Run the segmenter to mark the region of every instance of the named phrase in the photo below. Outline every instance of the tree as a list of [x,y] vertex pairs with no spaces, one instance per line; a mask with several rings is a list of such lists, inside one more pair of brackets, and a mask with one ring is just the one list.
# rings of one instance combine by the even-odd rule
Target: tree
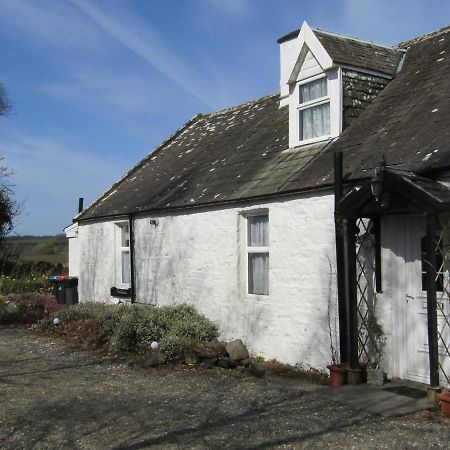
[[0,83],[0,116],[5,115],[7,115],[11,110],[11,105],[10,103],[4,87],[2,83]]
[[[13,229],[13,219],[19,214],[19,207],[13,198],[12,184],[8,183],[8,179],[12,172],[7,167],[0,165],[0,241]],[[2,83],[0,83],[0,116],[7,115],[11,110],[11,106],[5,89]],[[0,157],[0,164],[3,159],[3,157]]]

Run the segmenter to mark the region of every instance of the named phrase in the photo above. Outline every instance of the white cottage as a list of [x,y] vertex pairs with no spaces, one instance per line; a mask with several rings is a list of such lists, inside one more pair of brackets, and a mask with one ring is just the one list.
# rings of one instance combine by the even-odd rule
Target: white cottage
[[356,369],[358,362],[381,363],[387,376],[447,385],[448,367],[447,230],[446,212],[450,210],[450,190],[446,188],[450,162],[449,105],[450,28],[390,47],[311,28],[305,22],[301,29],[280,38],[281,66],[280,93],[210,114],[193,117],[74,219],[74,224],[69,228],[71,275],[78,275],[80,302],[108,302],[127,301],[153,305],[192,304],[219,324],[223,339],[242,338],[254,353],[285,362],[324,369],[340,351],[340,359]]

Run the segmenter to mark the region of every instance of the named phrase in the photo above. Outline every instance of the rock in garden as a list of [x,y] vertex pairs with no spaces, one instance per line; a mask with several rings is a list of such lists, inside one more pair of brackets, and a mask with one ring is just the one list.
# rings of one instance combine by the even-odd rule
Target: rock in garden
[[239,362],[240,364],[240,365],[244,366],[248,366],[252,363],[251,358],[248,357],[243,359]]
[[263,378],[265,375],[265,370],[261,367],[257,365],[251,364],[246,368],[247,373],[248,373],[258,378]]
[[237,363],[235,361],[228,357],[221,357],[220,359],[219,357],[217,364],[219,367],[226,368],[233,368],[237,367]]
[[184,354],[184,363],[188,365],[194,365],[199,363],[201,359],[198,354],[194,351],[186,351]]
[[233,341],[232,341],[226,345],[226,350],[230,358],[235,361],[246,359],[250,356],[246,347],[243,343],[241,339],[237,339]]
[[146,358],[144,362],[144,367],[148,368],[151,367],[156,367],[164,363],[164,359],[160,353],[156,351],[157,352],[150,352]]
[[195,345],[194,349],[197,354],[202,358],[216,358],[228,355],[227,354],[226,347],[226,343],[222,342],[215,341],[213,342],[199,342]]

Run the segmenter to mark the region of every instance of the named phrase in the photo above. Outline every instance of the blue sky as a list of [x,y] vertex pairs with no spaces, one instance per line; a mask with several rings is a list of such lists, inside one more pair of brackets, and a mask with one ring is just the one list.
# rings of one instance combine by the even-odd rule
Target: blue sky
[[216,110],[276,92],[279,81],[279,62],[277,38],[299,27],[304,20],[313,26],[387,44],[391,44],[450,25],[450,2],[446,0],[411,1],[389,0],[345,0],[341,1],[259,0],[0,0],[0,81],[4,84],[13,105],[13,113],[8,117],[0,117],[0,154],[5,157],[4,164],[15,172],[12,178],[17,201],[24,203],[24,211],[18,220],[16,231],[20,234],[56,234],[69,224],[77,208],[78,196],[90,202],[104,191],[125,172],[196,113]]

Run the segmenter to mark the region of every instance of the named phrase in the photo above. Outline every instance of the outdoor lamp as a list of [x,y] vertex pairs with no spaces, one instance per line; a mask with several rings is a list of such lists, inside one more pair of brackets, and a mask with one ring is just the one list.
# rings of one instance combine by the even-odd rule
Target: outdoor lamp
[[54,318],[53,320],[53,324],[56,325],[58,325],[60,323],[60,319],[58,318]]
[[379,202],[381,198],[383,191],[383,179],[382,170],[379,166],[375,170],[375,174],[373,178],[371,179],[370,184],[372,194],[377,202]]
[[155,341],[153,341],[150,346],[151,346],[151,349],[155,351],[159,348],[159,343]]

